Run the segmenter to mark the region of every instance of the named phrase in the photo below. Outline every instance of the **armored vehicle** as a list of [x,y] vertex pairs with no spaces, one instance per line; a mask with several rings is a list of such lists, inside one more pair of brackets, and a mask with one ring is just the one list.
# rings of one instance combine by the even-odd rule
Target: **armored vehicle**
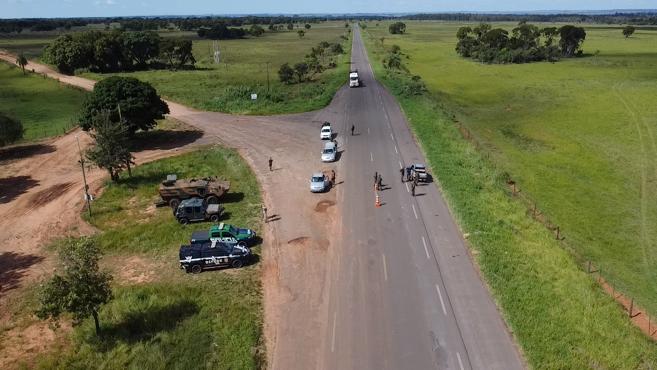
[[210,177],[199,179],[194,178],[190,179],[179,179],[174,175],[169,175],[166,180],[161,183],[159,187],[159,193],[163,201],[176,210],[182,200],[195,197],[203,199],[204,204],[217,204],[221,196],[229,190],[231,184],[227,181],[223,181]]

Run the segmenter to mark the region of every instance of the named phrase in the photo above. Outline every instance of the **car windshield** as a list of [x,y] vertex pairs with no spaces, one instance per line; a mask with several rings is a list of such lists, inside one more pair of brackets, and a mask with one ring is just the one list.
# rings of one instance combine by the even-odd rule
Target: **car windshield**
[[234,235],[238,234],[238,229],[237,229],[231,225],[228,229],[229,232]]
[[334,150],[332,149],[324,149],[322,153],[325,154],[333,154]]
[[331,130],[330,127],[324,127],[323,129],[322,127],[322,132],[329,132]]
[[357,76],[353,76],[349,78],[351,78],[351,80],[356,80],[359,78]]
[[323,176],[313,176],[311,180],[313,182],[323,182],[324,179]]

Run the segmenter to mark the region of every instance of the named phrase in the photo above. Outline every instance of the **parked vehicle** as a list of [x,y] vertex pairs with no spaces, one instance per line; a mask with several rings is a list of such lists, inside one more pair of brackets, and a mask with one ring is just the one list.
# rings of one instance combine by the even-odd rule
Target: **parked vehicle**
[[358,87],[360,86],[360,82],[359,75],[357,70],[352,70],[354,71],[350,71],[349,76],[349,87]]
[[329,176],[321,171],[316,173],[312,174],[310,181],[310,191],[314,193],[320,192],[324,192],[329,190],[331,186],[331,182]]
[[333,136],[331,126],[329,122],[324,122],[321,129],[320,134],[320,138],[323,140],[331,140]]
[[205,221],[218,222],[225,208],[219,204],[206,204],[201,198],[190,198],[182,201],[176,209],[174,215],[178,222],[182,224],[187,224],[196,221]]
[[219,198],[229,190],[230,186],[230,182],[220,180],[210,177],[199,179],[183,179],[179,180],[176,175],[169,175],[166,180],[161,183],[159,187],[159,194],[163,201],[175,210],[182,200],[192,198],[202,198],[205,204],[215,204],[219,203]]
[[198,273],[202,272],[205,268],[229,266],[235,268],[239,268],[248,263],[252,259],[252,254],[249,248],[237,245],[233,245],[216,240],[200,243],[193,243],[190,245],[181,245],[179,252],[179,257],[180,267],[187,272]]
[[426,170],[426,168],[424,164],[417,163],[412,165],[411,166],[411,176],[412,180],[416,180],[416,178],[418,182],[428,182],[429,180],[429,176]]
[[230,242],[234,242],[241,246],[248,246],[252,245],[256,238],[256,234],[253,230],[246,228],[239,228],[225,223],[221,223],[218,225],[212,226],[209,232],[209,236],[212,241],[217,238],[223,241],[225,240]]
[[333,142],[328,142],[324,144],[324,149],[323,147],[321,158],[322,162],[331,162],[335,161],[336,157],[337,149],[337,145]]

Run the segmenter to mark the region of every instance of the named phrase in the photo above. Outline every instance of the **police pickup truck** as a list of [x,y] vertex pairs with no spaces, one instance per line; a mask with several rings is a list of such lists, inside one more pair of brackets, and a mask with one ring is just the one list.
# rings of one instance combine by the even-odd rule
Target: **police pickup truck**
[[223,242],[216,239],[192,242],[191,245],[181,245],[179,252],[180,267],[186,271],[184,272],[200,273],[203,269],[230,266],[234,268],[239,268],[245,265],[251,260],[252,256],[250,249],[247,247],[240,246],[234,243]]

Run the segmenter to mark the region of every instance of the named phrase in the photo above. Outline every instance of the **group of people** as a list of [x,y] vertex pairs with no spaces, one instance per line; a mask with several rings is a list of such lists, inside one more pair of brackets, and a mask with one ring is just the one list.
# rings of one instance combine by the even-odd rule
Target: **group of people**
[[401,182],[408,182],[412,181],[411,188],[412,197],[413,196],[415,196],[415,191],[417,184],[418,186],[418,181],[417,177],[412,176],[411,166],[409,166],[400,169]]

